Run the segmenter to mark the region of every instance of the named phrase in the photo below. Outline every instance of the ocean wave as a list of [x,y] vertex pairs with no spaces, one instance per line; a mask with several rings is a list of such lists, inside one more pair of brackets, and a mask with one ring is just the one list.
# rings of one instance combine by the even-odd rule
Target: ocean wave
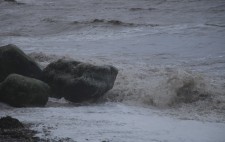
[[38,62],[50,62],[48,63],[55,61],[59,59],[69,59],[69,57],[63,56],[58,56],[53,54],[49,55],[48,53],[48,55],[42,52],[32,52],[27,55],[29,56],[34,60]]
[[152,11],[157,9],[155,8],[131,8],[128,10],[133,11]]
[[155,27],[160,25],[157,24],[153,24],[147,23],[149,24],[139,23],[135,23],[125,22],[120,20],[112,19],[93,19],[81,21],[71,21],[73,22],[67,21],[63,21],[57,20],[53,18],[47,17],[49,18],[45,18],[41,19],[41,22],[50,23],[62,23],[75,26],[84,25],[88,26],[93,25],[100,25],[107,26],[105,25],[112,26],[116,26],[131,27],[144,26]]
[[209,87],[207,83],[201,75],[196,74],[179,69],[155,69],[156,73],[151,73],[151,75],[143,74],[141,78],[136,75],[123,76],[126,74],[121,73],[112,91],[108,93],[105,97],[108,101],[130,102],[139,104],[143,104],[152,105],[160,107],[174,106],[178,104],[185,103],[192,103],[197,101],[211,99],[213,94],[209,91]]
[[112,19],[114,20],[99,19],[92,19],[94,20],[86,21],[73,21],[72,24],[76,25],[81,24],[86,25],[97,24],[101,24],[115,26],[124,26],[128,27],[128,26],[132,27],[139,26],[146,26],[155,27],[160,25],[156,24],[146,24],[130,23],[125,22],[118,20],[116,20]]
[[[117,102],[134,105],[153,106],[162,108],[177,107],[184,105],[189,104],[194,106],[205,110],[210,108],[210,110],[213,109],[220,111],[220,110],[225,109],[225,85],[218,81],[197,72],[194,72],[180,68],[172,67],[149,67],[142,65],[137,64],[133,66],[129,64],[118,63],[119,73],[115,83],[113,89],[109,91],[106,95],[100,98],[99,102]],[[68,57],[62,57],[54,55],[48,55],[41,53],[33,53],[28,55],[40,63],[47,62],[47,63],[51,62],[60,58],[72,58]],[[57,101],[54,101],[54,103],[49,103],[48,106],[55,105]],[[92,61],[96,64],[98,63],[102,64],[101,61]],[[113,62],[112,62],[113,65],[118,64]],[[64,103],[63,106],[67,106]]]
[[20,2],[16,0],[0,0],[0,4],[3,3],[12,4],[21,5],[26,4],[21,2]]
[[43,69],[51,62],[53,62],[60,59],[70,59],[69,57],[65,56],[59,56],[51,54],[52,55],[48,55],[42,52],[32,52],[27,55],[29,56],[34,60],[39,63],[39,64],[41,68],[42,69]]
[[225,26],[224,24],[217,24],[209,23],[204,24],[207,26],[211,26],[216,27],[224,28]]
[[[112,19],[108,20],[104,19],[93,19],[82,21],[83,20],[74,21],[58,20],[60,19],[49,17],[44,17],[46,18],[42,18],[37,21],[39,23],[37,27],[35,22],[28,25],[21,27],[20,23],[16,23],[15,28],[4,29],[0,34],[0,36],[4,37],[11,36],[24,37],[41,36],[45,36],[54,35],[56,36],[60,34],[68,34],[77,36],[87,34],[88,36],[91,35],[90,32],[94,32],[93,34],[95,35],[101,33],[101,31],[104,31],[104,33],[111,32],[120,33],[121,30],[136,30],[136,28],[151,27],[151,28],[161,26],[157,24],[143,23],[139,23],[125,22],[120,20]],[[13,17],[13,15],[5,15],[2,17]],[[8,25],[7,21],[3,21],[4,25]],[[35,28],[33,28],[34,26],[35,24]],[[114,32],[117,31],[119,32]]]

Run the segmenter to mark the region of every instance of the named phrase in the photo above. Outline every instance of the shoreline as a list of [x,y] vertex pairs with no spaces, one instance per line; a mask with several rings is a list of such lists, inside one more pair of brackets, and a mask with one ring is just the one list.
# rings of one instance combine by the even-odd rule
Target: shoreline
[[[31,130],[38,132],[35,136],[44,141],[59,141],[72,142],[76,141],[78,142],[89,141],[98,142],[107,141],[111,142],[122,141],[127,141],[131,142],[138,141],[147,141],[155,139],[161,141],[167,140],[169,142],[176,142],[180,141],[180,138],[186,141],[191,141],[195,142],[202,141],[210,142],[212,140],[217,140],[220,142],[223,138],[222,132],[224,131],[225,122],[216,120],[214,115],[205,114],[204,116],[198,116],[198,114],[185,112],[176,112],[176,109],[169,109],[167,110],[124,105],[120,103],[108,103],[104,104],[88,105],[70,107],[72,106],[36,108],[19,108],[7,109],[5,113],[22,121],[24,124],[31,124]],[[0,113],[1,117],[4,113]],[[200,135],[203,137],[198,137]]]

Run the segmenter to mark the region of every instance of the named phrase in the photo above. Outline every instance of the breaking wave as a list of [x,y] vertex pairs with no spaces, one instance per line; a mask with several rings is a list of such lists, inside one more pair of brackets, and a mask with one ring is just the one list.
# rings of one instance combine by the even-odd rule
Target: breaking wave
[[[225,109],[225,83],[215,80],[200,73],[196,72],[189,71],[181,68],[167,67],[147,67],[139,65],[133,66],[129,64],[124,65],[118,65],[119,71],[115,84],[113,89],[109,91],[106,95],[100,98],[99,102],[117,102],[134,105],[139,105],[161,107],[175,107],[188,104],[193,105],[202,109],[206,109],[210,107],[210,109],[222,110]],[[43,69],[48,63],[63,58],[70,58],[64,56],[64,57],[53,55],[48,55],[41,53],[31,53],[30,56],[42,65]],[[55,105],[57,101],[53,101],[49,100],[51,101],[48,106]],[[101,61],[93,61],[92,63],[101,63]],[[117,63],[111,63],[115,65]]]
[[32,52],[27,55],[29,56],[34,60],[39,63],[40,67],[43,69],[51,62],[61,59],[69,59],[69,57],[63,56],[59,56],[51,54],[53,55],[46,55],[45,53],[39,52]]

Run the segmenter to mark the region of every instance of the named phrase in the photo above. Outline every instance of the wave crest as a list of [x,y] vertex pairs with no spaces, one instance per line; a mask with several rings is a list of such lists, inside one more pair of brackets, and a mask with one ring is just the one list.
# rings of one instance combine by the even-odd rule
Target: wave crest
[[[189,104],[197,106],[204,110],[208,108],[215,109],[219,111],[225,109],[225,86],[223,80],[221,83],[219,80],[208,77],[200,73],[196,72],[189,71],[181,68],[165,67],[154,67],[136,64],[135,67],[133,65],[116,62],[112,62],[109,64],[117,65],[119,72],[116,81],[112,90],[111,90],[104,96],[98,101],[103,102],[119,102],[127,104],[136,105],[143,105],[161,107],[174,107],[182,105]],[[62,58],[71,59],[70,57],[53,55],[47,55],[43,53],[30,53],[29,55],[40,64],[44,67],[51,62]],[[86,61],[96,64],[104,64],[105,62],[96,59],[95,61],[90,60]]]
[[219,94],[218,88],[212,88],[214,87],[204,76],[200,74],[187,71],[180,69],[170,69],[154,69],[152,73],[147,74],[143,74],[138,77],[137,75],[123,76],[123,73],[119,75],[119,77],[114,87],[114,89],[109,92],[103,99],[114,102],[121,102],[134,104],[145,105],[151,105],[159,107],[167,107],[176,106],[181,104],[192,103],[199,101],[205,101],[210,100],[214,97]]
[[159,84],[158,87],[156,87],[154,91],[155,93],[153,97],[153,104],[157,106],[172,106],[181,103],[191,103],[209,98],[210,94],[207,89],[206,80],[203,79],[202,76],[184,71],[183,70],[179,70],[172,73],[174,74],[170,76]]

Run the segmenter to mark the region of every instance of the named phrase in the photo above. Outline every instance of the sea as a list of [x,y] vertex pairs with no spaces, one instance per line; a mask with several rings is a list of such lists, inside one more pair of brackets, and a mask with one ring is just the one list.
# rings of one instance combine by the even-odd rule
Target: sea
[[109,91],[95,103],[84,103],[76,104],[63,99],[50,98],[46,106],[41,108],[13,108],[2,103],[0,105],[0,117],[10,115],[25,123],[31,124],[31,129],[38,131],[37,136],[49,142],[61,141],[68,142],[186,142],[225,142],[225,10],[225,0],[18,0],[11,2],[0,0],[0,45],[15,44],[38,63],[42,69],[50,63],[60,59],[71,59],[98,65],[112,65],[118,68],[119,72],[113,88]]

